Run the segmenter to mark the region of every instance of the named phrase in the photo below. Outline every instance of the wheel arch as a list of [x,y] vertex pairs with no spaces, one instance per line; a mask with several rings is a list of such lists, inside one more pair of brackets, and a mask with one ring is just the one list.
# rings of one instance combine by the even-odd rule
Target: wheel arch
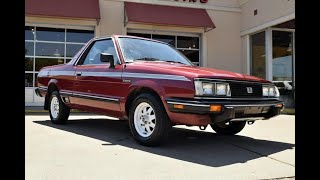
[[51,97],[52,92],[57,91],[59,91],[59,88],[56,83],[58,82],[55,80],[53,80],[48,83],[48,87],[47,92],[45,97],[44,110],[48,110],[50,95]]
[[129,116],[130,107],[131,107],[134,101],[139,95],[143,93],[147,93],[152,95],[160,101],[163,106],[163,104],[162,99],[160,93],[153,89],[153,88],[145,86],[141,86],[143,87],[137,87],[132,89],[128,95],[126,99],[125,106],[125,111],[127,116]]

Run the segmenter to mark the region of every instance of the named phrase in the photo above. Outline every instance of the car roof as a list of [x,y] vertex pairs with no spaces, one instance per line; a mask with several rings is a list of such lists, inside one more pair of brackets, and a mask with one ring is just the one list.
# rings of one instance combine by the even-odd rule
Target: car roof
[[162,41],[160,41],[152,39],[135,36],[125,35],[111,35],[109,36],[105,36],[93,38],[94,42],[96,40],[101,40],[110,38],[114,37],[112,38],[131,38],[144,40],[156,42],[164,44],[171,46],[173,46],[169,44]]

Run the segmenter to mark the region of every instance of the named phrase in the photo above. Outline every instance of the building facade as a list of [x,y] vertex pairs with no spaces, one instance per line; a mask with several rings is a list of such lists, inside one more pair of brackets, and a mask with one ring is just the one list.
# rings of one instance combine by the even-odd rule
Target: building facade
[[275,82],[281,90],[283,96],[288,104],[292,103],[294,89],[295,43],[295,0],[289,0],[163,0],[79,0],[75,1],[67,0],[26,0],[25,19],[25,106],[42,106],[44,99],[39,97],[34,94],[36,78],[39,69],[45,66],[65,63],[69,61],[72,57],[89,39],[114,34],[140,36],[164,41],[174,46],[187,56],[195,65],[232,71],[261,77]]

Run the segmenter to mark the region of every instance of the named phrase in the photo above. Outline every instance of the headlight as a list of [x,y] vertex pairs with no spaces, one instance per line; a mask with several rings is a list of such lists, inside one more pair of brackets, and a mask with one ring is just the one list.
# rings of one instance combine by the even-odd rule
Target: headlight
[[224,96],[228,96],[228,94],[230,94],[229,97],[231,94],[230,88],[229,84],[225,83],[221,84],[223,83],[216,83],[216,95],[221,96],[221,95]]
[[279,97],[280,95],[278,88],[276,86],[272,85],[268,86],[270,85],[264,85],[262,89],[263,93],[263,96],[275,97]]
[[263,96],[269,96],[269,86],[263,86]]
[[196,81],[194,82],[195,84],[195,94],[198,95],[213,95],[214,93],[215,88],[215,84],[211,83],[207,83],[200,81]]
[[202,96],[200,95],[204,95],[215,96],[213,95],[222,96],[231,96],[231,92],[230,87],[228,83],[206,82],[199,81],[195,81],[194,83],[195,87],[195,95]]

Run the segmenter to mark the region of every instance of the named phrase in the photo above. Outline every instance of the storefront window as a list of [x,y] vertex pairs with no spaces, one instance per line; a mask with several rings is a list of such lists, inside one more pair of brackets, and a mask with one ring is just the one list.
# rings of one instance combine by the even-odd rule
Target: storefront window
[[200,54],[199,41],[199,37],[180,36],[168,35],[151,34],[133,33],[128,33],[128,35],[141,37],[154,39],[157,40],[165,42],[172,45],[173,46],[180,51],[187,57],[191,60],[194,65],[200,65]]
[[273,81],[292,81],[293,69],[293,45],[292,40],[293,32],[279,31],[273,31],[272,34],[272,43],[273,47],[272,51],[273,57],[272,63],[273,77]]
[[175,47],[176,46],[176,42],[175,38],[176,40],[175,36],[158,35],[153,35],[152,38],[153,39],[160,41],[165,42],[169,44],[170,44]]
[[94,31],[86,30],[69,29],[59,28],[36,27],[32,26],[25,26],[25,87],[34,87],[36,83],[36,77],[39,71],[42,67],[54,65],[61,64],[69,62],[74,55],[92,38],[94,37]]
[[253,76],[256,76],[265,79],[266,77],[266,56],[265,37],[265,33],[264,31],[253,35],[251,35],[251,71]]
[[65,40],[65,29],[51,28],[49,28],[37,27],[36,32],[36,40],[41,41],[49,41],[64,42]]
[[66,38],[66,42],[84,43],[85,43],[89,42],[88,41],[94,37],[94,35],[92,31],[84,30],[77,30],[67,29]]
[[187,37],[179,36],[177,37],[178,43],[177,47],[180,48],[195,49],[199,49],[199,38],[197,37]]

